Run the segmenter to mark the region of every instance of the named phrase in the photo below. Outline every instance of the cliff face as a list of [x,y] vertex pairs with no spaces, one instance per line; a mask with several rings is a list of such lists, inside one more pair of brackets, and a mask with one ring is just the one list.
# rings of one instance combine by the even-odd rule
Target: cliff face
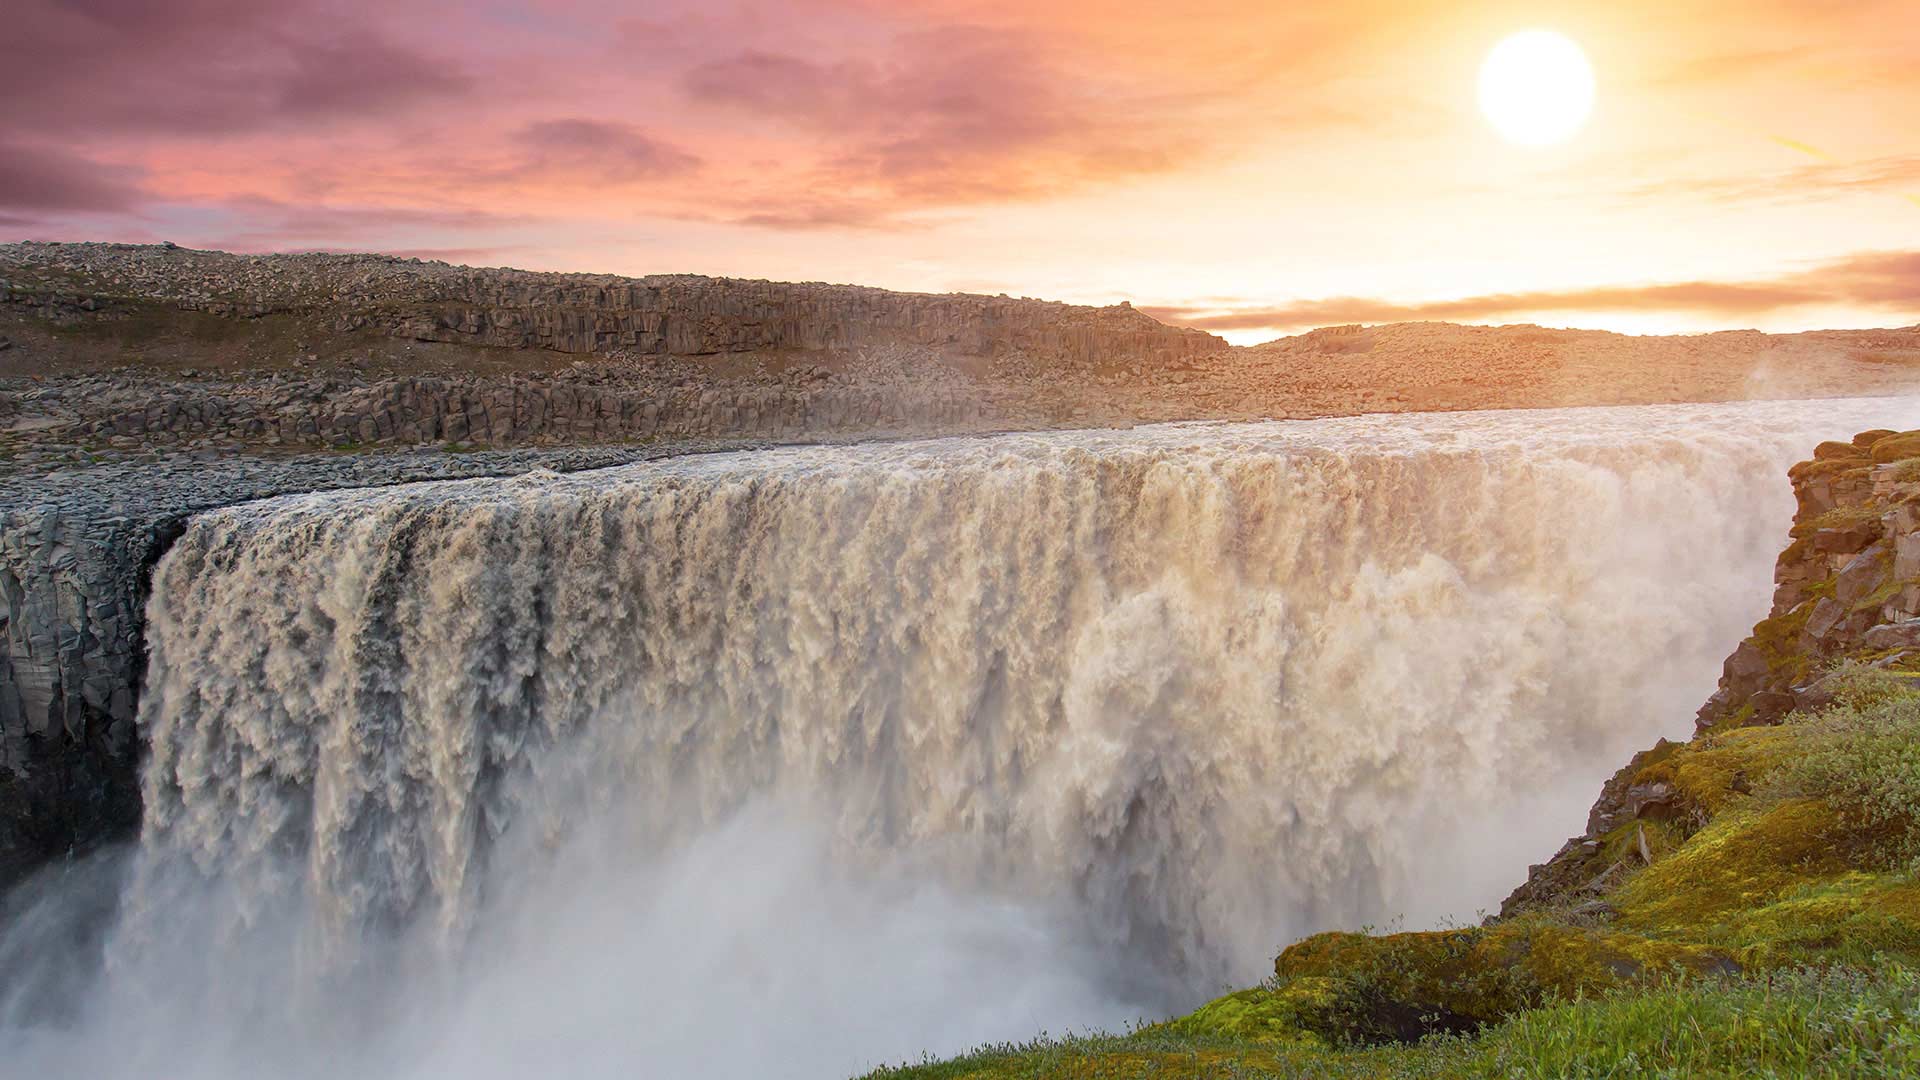
[[145,529],[129,529],[124,519],[103,522],[44,504],[0,516],[0,713],[0,889],[38,862],[68,850],[84,839],[119,834],[137,825],[139,810],[135,777],[134,699],[140,654],[141,571],[164,541],[169,526],[158,520]]
[[[1590,813],[1586,834],[1570,839],[1549,863],[1533,867],[1528,880],[1503,904],[1502,914],[1512,915],[1557,904],[1595,902],[1649,859],[1637,841],[1650,825],[1700,818],[1707,810],[1669,775],[1667,761],[1743,728],[1773,726],[1794,715],[1810,714],[1834,702],[1837,666],[1844,660],[1900,674],[1920,666],[1920,434],[1879,429],[1860,433],[1849,442],[1825,442],[1788,473],[1798,503],[1789,542],[1775,565],[1776,592],[1770,613],[1726,660],[1716,691],[1697,714],[1695,743],[1659,745],[1639,755],[1608,782]],[[1632,850],[1622,850],[1621,838],[1633,833]]]
[[1195,411],[1188,385],[1194,364],[1226,348],[1210,334],[1166,326],[1125,304],[1099,308],[1001,296],[915,294],[852,286],[671,276],[638,278],[471,268],[369,255],[239,256],[150,245],[0,245],[0,374],[27,377],[0,393],[0,448],[57,443],[113,452],[180,443],[279,447],[453,443],[504,446],[716,437],[780,438],[949,433],[1186,418]]
[[416,306],[372,310],[343,317],[341,330],[371,325],[397,336],[507,347],[540,347],[573,354],[627,350],[644,355],[690,356],[776,350],[822,351],[885,344],[907,344],[984,357],[1019,351],[1078,363],[1127,359],[1163,363],[1219,348],[1212,335],[1165,326],[1129,307],[1093,308],[989,296],[904,294],[869,288],[671,276],[612,283],[496,271],[467,273],[433,282],[432,298]]
[[1717,692],[1700,713],[1699,728],[1773,720],[1795,708],[1816,707],[1826,699],[1816,674],[1839,656],[1867,654],[1882,667],[1899,663],[1920,644],[1920,528],[1920,461],[1920,439],[1887,431],[1869,431],[1848,442],[1823,443],[1790,473],[1798,505],[1791,543],[1778,560],[1773,610],[1728,660]]

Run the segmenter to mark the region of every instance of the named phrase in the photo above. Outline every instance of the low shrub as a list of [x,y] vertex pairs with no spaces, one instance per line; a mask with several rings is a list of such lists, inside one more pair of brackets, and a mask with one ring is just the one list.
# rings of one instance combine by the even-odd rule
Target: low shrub
[[1920,857],[1920,693],[1900,674],[1855,666],[1838,670],[1833,681],[1837,701],[1832,707],[1794,722],[1801,727],[1800,752],[1776,774],[1781,793],[1820,799],[1834,809],[1848,828],[1868,835],[1889,862],[1911,862]]

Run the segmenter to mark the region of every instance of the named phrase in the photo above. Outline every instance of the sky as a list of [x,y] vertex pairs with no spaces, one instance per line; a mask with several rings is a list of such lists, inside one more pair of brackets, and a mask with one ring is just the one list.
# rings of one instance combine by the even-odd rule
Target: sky
[[[635,274],[687,272],[1136,304],[1163,319],[1251,342],[1320,325],[1417,319],[1596,327],[1634,332],[1896,326],[1920,322],[1920,3],[1909,0],[1622,0],[1288,3],[1281,0],[788,0],[478,0],[8,0],[0,70],[0,239],[162,241],[235,251],[370,250],[474,264]],[[1475,81],[1485,55],[1509,33],[1550,28],[1578,42],[1596,73],[1596,109],[1570,141],[1542,149],[1506,142],[1480,114]]]

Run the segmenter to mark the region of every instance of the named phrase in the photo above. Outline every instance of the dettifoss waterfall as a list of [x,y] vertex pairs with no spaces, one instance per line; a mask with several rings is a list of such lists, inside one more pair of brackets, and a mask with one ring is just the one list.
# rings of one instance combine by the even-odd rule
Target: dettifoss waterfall
[[[84,869],[8,931],[0,1061],[16,1076],[525,1076],[565,1059],[572,1076],[829,1078],[981,1042],[1156,1019],[1262,977],[1283,943],[1314,930],[1476,919],[1582,824],[1600,780],[1655,736],[1685,734],[1725,655],[1764,610],[1793,503],[1783,470],[1820,440],[1899,420],[1909,406],[1856,400],[1407,416],[1260,424],[1207,424],[715,454],[564,476],[549,474],[270,499],[196,517],[154,572],[143,701],[145,823],[136,848]],[[85,888],[113,890],[119,907],[104,941],[82,948],[62,926]]]

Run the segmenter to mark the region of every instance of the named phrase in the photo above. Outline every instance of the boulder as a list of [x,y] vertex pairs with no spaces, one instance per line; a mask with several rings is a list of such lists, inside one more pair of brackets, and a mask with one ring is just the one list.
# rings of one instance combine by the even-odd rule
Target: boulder
[[1864,520],[1844,525],[1820,529],[1813,533],[1812,544],[1816,551],[1826,554],[1852,554],[1862,550],[1879,538],[1881,527],[1877,521]]
[[1808,636],[1816,641],[1826,638],[1848,613],[1846,607],[1832,597],[1823,597],[1817,602],[1808,617],[1805,629]]
[[1835,599],[1849,610],[1874,592],[1886,579],[1886,551],[1885,546],[1876,544],[1863,550],[1848,562],[1836,576]]
[[1877,625],[1865,631],[1861,639],[1862,646],[1872,650],[1920,648],[1920,619],[1902,621]]

